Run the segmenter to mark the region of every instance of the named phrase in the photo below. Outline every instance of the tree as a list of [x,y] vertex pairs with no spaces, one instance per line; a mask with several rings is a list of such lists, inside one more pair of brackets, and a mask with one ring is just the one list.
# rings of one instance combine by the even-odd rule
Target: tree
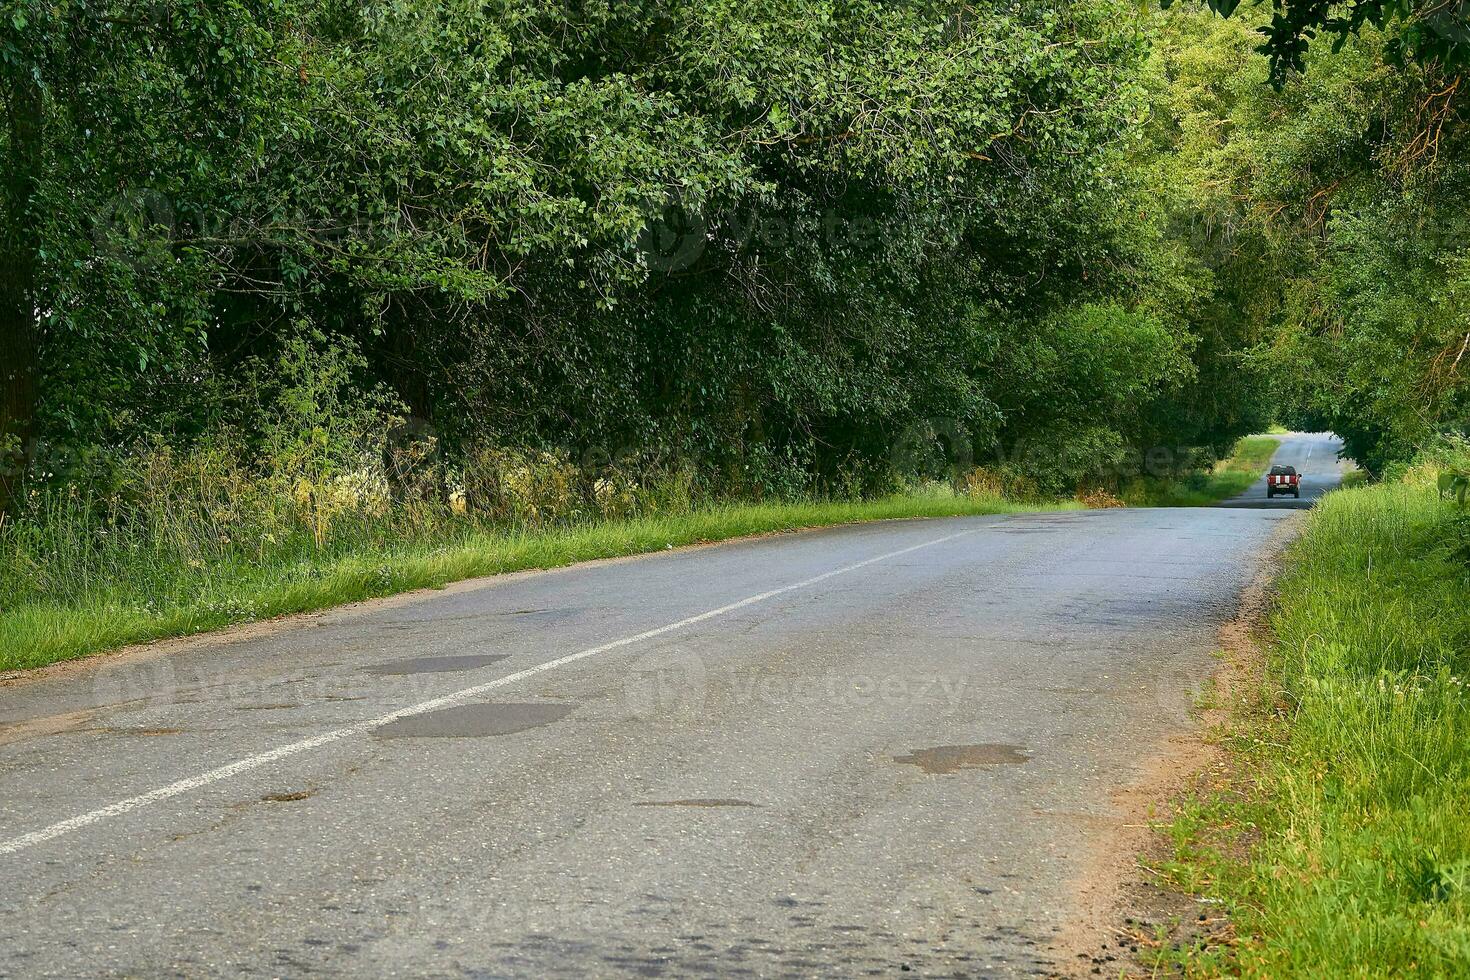
[[130,376],[154,369],[181,371],[179,357],[213,320],[207,301],[212,263],[199,244],[218,227],[206,220],[223,199],[248,214],[238,190],[249,187],[267,133],[278,137],[296,100],[290,24],[294,8],[283,0],[231,0],[222,4],[185,0],[8,0],[0,8],[0,106],[7,124],[0,136],[0,214],[2,221],[0,302],[0,443],[7,451],[3,496],[12,495],[43,439],[62,443],[77,433],[100,436],[104,420],[128,411],[118,397]]
[[1169,121],[1178,150],[1168,158],[1172,181],[1187,191],[1191,252],[1211,262],[1222,299],[1221,322],[1239,321],[1255,343],[1246,364],[1267,374],[1272,405],[1290,424],[1339,432],[1351,457],[1373,472],[1404,462],[1447,433],[1470,428],[1470,268],[1463,246],[1470,232],[1470,130],[1463,84],[1434,64],[1395,65],[1385,37],[1373,30],[1349,37],[1339,50],[1313,49],[1308,71],[1276,91],[1264,84],[1266,65],[1244,72],[1238,67],[1250,32],[1242,23],[1176,11],[1162,16],[1156,56],[1170,111],[1155,118]]
[[[0,137],[6,172],[33,175],[17,200],[32,270],[28,310],[39,314],[26,430],[75,455],[121,453],[140,439],[186,444],[222,432],[261,448],[260,365],[321,359],[344,364],[365,393],[385,384],[454,454],[482,441],[578,454],[627,447],[676,455],[727,491],[839,481],[859,470],[876,487],[904,433],[929,423],[989,448],[1016,416],[1044,413],[998,375],[1029,344],[1092,359],[1087,323],[1155,352],[1234,349],[1193,343],[1201,325],[1183,314],[1159,227],[1136,216],[1152,206],[1129,172],[1128,148],[1147,96],[1138,76],[1146,39],[1118,0],[1026,0],[965,5],[937,0],[566,4],[549,0],[408,0],[366,5],[324,0],[9,0],[8,85],[32,84],[42,94],[39,141]],[[1154,398],[1184,374],[1155,371],[1122,403],[1061,367],[1044,375],[1036,400],[1068,387],[1097,402],[1098,446],[1163,437],[1172,417]],[[1240,421],[1200,398],[1188,438],[1232,430]]]

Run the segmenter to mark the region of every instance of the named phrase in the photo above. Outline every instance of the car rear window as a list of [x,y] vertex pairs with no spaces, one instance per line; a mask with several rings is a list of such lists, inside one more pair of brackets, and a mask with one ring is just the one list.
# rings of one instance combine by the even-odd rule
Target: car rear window
[[1287,475],[1296,475],[1296,470],[1291,466],[1278,465],[1270,467],[1270,475],[1276,476]]

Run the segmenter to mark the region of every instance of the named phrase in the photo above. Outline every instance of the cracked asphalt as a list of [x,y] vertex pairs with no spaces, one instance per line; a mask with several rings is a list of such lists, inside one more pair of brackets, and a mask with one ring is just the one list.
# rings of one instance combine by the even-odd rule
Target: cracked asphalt
[[[1083,857],[1119,819],[1111,799],[1161,743],[1191,725],[1192,699],[1212,668],[1218,626],[1230,617],[1274,526],[1297,504],[1256,489],[1221,508],[1089,511],[873,524],[763,538],[476,582],[313,616],[220,639],[165,645],[0,683],[0,976],[432,975],[1049,975],[1068,968],[1051,946],[1072,911]],[[1335,439],[1293,433],[1277,455],[1307,474],[1303,506],[1338,480]]]

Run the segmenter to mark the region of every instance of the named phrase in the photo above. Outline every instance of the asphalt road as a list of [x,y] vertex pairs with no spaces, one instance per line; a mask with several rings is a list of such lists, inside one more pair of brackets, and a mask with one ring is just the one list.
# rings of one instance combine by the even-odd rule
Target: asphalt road
[[[1070,913],[1083,854],[1114,815],[1111,799],[1163,739],[1189,725],[1192,694],[1211,669],[1218,625],[1231,616],[1255,557],[1294,501],[1266,507],[1075,512],[876,524],[760,539],[480,582],[309,618],[251,636],[115,657],[0,688],[0,975],[855,975],[1016,975],[1057,970],[1049,945]],[[1292,436],[1281,452],[1322,488],[1338,470],[1327,437]]]
[[1283,496],[1267,499],[1264,478],[1240,495],[1219,505],[1229,507],[1306,509],[1311,507],[1323,493],[1334,488],[1340,483],[1345,466],[1337,458],[1343,444],[1335,435],[1322,433],[1290,433],[1281,437],[1282,443],[1272,459],[1272,464],[1293,465],[1301,476],[1301,495],[1299,499]]

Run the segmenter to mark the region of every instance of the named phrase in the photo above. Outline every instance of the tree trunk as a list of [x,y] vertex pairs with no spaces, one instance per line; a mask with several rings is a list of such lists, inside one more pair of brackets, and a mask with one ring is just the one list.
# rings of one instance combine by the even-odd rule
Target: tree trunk
[[0,210],[5,227],[0,229],[0,511],[8,507],[16,497],[33,459],[36,436],[36,413],[39,394],[39,345],[35,303],[36,226],[32,209],[41,159],[42,121],[42,93],[30,76],[12,77],[4,93],[8,129]]

